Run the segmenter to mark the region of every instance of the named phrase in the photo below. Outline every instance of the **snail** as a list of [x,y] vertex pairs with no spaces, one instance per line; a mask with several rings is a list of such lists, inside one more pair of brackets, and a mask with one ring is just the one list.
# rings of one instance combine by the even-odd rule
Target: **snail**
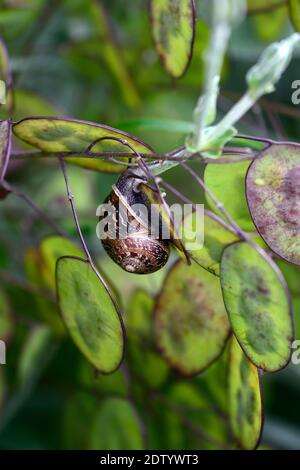
[[[122,268],[129,273],[144,274],[149,274],[157,271],[163,267],[169,259],[170,251],[170,240],[151,236],[150,223],[150,209],[151,203],[149,198],[143,188],[143,183],[146,183],[146,178],[130,170],[126,170],[120,177],[116,184],[112,186],[112,190],[106,201],[106,207],[111,205],[114,210],[114,224],[116,231],[116,237],[110,237],[108,232],[106,238],[102,238],[102,245],[110,257]],[[138,214],[132,206],[136,207],[141,205],[147,209],[147,220]],[[163,225],[159,215],[159,226]]]

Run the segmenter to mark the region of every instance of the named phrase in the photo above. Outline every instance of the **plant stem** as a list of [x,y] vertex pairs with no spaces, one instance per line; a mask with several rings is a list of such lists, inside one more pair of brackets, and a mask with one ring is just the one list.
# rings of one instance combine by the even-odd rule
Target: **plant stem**
[[201,187],[210,198],[218,210],[222,213],[229,223],[234,230],[238,237],[246,241],[252,242],[250,239],[239,226],[227,211],[224,207],[223,203],[220,202],[209,189],[205,184],[201,177],[191,168],[185,163],[181,161],[180,165],[198,182]]
[[109,295],[113,303],[119,317],[124,337],[125,337],[125,330],[124,325],[122,320],[122,316],[118,305],[105,281],[97,269],[94,263],[91,255],[82,233],[76,209],[73,195],[71,191],[68,177],[65,164],[62,158],[59,158],[61,168],[64,178],[68,197],[73,215],[74,220],[80,241],[87,258],[87,261],[98,278]]
[[205,184],[201,177],[191,168],[185,163],[181,161],[180,165],[189,173],[190,173],[200,186],[208,195],[211,199],[216,207],[223,215],[227,220],[232,228],[231,232],[232,230],[242,240],[247,243],[253,248],[270,264],[272,268],[277,274],[283,284],[286,284],[281,272],[277,265],[272,260],[273,252],[269,253],[256,243],[252,240],[250,236],[244,232],[231,216],[224,207],[223,203],[218,200]]
[[[196,206],[194,202],[185,196],[174,187],[162,179],[160,183],[166,190],[168,190],[174,194],[178,199],[185,203],[190,204],[191,204],[194,210],[196,210]],[[214,219],[228,230],[238,236],[238,235],[231,225],[230,225],[223,219],[216,214],[207,209],[205,209],[204,208],[205,214]]]
[[96,34],[99,46],[99,53],[109,68],[111,72],[115,77],[122,94],[125,103],[131,108],[135,108],[139,106],[141,101],[137,89],[127,68],[121,51],[116,43],[114,35],[106,9],[102,1],[96,0],[90,0],[90,4],[89,9],[91,18],[94,22],[97,29]]
[[0,278],[3,283],[8,284],[14,285],[28,292],[33,294],[42,296],[51,302],[56,303],[56,301],[55,297],[51,295],[48,291],[33,284],[8,272],[4,271],[0,271]]
[[202,112],[197,114],[197,107],[195,113],[195,126],[193,136],[193,147],[197,149],[201,147],[203,131],[207,124],[212,105],[212,99],[216,99],[217,97],[214,98],[215,90],[214,86],[215,78],[220,76],[223,62],[227,46],[231,31],[229,24],[225,22],[219,22],[218,19],[217,9],[220,8],[220,1],[213,0],[213,18],[212,34],[208,50],[206,53],[206,70],[205,83],[203,97],[200,97],[198,103],[203,99]]
[[[134,159],[138,158],[136,155],[128,152],[99,152],[95,153],[91,152],[84,152],[73,155],[72,152],[57,152],[45,153],[41,151],[18,151],[11,154],[13,159],[42,158],[60,158],[64,159],[72,157],[72,159],[81,158],[88,158],[109,160],[122,166],[130,166],[130,164],[115,160],[117,158],[130,158]],[[152,160],[160,162],[170,162],[170,165],[175,162],[177,165],[180,158],[187,159],[202,163],[215,163],[212,159],[204,157],[198,152],[191,154],[184,148],[180,148],[166,154],[157,154],[159,153],[146,154],[140,153],[141,157],[145,160]],[[250,160],[250,159],[254,158],[253,152],[251,155],[251,148],[226,147],[223,152],[224,155],[237,155],[237,157],[231,159],[223,158],[225,159],[220,158],[220,163],[229,163],[234,161],[238,158]]]
[[41,209],[24,193],[11,185],[7,182],[3,180],[0,184],[3,188],[9,192],[13,193],[16,196],[25,201],[25,203],[45,221],[54,231],[56,233],[61,236],[69,238],[69,236],[65,234],[51,218]]
[[[188,407],[184,407],[173,403],[161,395],[155,394],[154,397],[155,398],[162,402],[165,406],[178,415],[183,424],[186,428],[191,430],[198,438],[202,439],[215,446],[222,449],[226,449],[231,448],[226,444],[216,439],[208,433],[201,427],[190,418],[188,416],[189,411]],[[203,413],[203,411],[211,412],[210,408],[204,409],[206,408],[198,408],[200,409],[194,408],[191,413]]]
[[219,123],[214,127],[213,136],[214,140],[215,140],[222,136],[226,130],[231,128],[251,109],[255,102],[247,91],[240,99],[229,111]]

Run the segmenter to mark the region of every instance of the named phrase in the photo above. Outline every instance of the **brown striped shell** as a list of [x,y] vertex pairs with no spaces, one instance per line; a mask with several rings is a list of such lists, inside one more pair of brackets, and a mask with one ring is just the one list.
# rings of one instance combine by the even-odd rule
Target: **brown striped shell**
[[[149,274],[159,270],[165,265],[168,260],[170,253],[170,244],[169,240],[163,240],[150,237],[149,233],[141,224],[137,223],[134,213],[131,216],[133,220],[129,227],[128,234],[125,238],[107,238],[102,240],[102,245],[108,254],[121,268],[130,273],[143,274]],[[111,193],[105,202],[113,205],[116,209],[116,215],[117,233],[123,226],[123,220],[119,209],[121,205],[129,209],[134,204],[143,204],[148,207],[149,203],[148,199],[142,191],[138,189],[138,181],[129,172],[125,172],[113,188]]]

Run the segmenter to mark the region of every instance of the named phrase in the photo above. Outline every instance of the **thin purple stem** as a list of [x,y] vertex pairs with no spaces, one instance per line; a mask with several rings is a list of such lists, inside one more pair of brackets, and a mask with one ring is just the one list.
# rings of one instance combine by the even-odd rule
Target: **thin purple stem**
[[69,238],[58,226],[50,217],[31,200],[26,194],[19,190],[14,187],[7,182],[3,180],[0,184],[3,188],[9,192],[13,193],[16,196],[25,201],[27,205],[31,207],[31,209],[39,215],[55,232],[61,236]]
[[265,143],[269,145],[272,145],[278,143],[272,139],[266,137],[258,136],[252,136],[241,134],[239,134],[234,137],[234,138],[241,139]]
[[[137,162],[140,164],[140,168],[144,169],[144,170],[148,176],[153,182],[161,203],[162,203],[164,208],[167,213],[170,220],[172,226],[174,230],[174,234],[177,235],[176,232],[176,228],[174,223],[174,219],[171,212],[169,207],[165,200],[164,196],[161,192],[157,178],[155,178],[154,174],[153,176],[147,165],[143,160],[142,158]],[[191,264],[190,255],[188,251],[186,249],[182,240],[177,237],[179,241],[180,245],[185,256],[188,264],[189,265]]]
[[[162,180],[160,184],[167,190],[168,190],[174,194],[178,199],[185,203],[189,204],[194,208],[192,209],[196,210],[196,205],[195,203],[180,192],[174,187],[168,183],[163,180]],[[238,236],[239,236],[235,229],[223,219],[216,214],[211,211],[207,209],[204,209],[205,213],[210,217],[214,219],[228,230]]]
[[260,142],[268,144],[268,146],[275,145],[290,145],[299,146],[300,148],[300,143],[289,141],[280,141],[274,140],[270,138],[262,137],[251,136],[245,135],[240,135],[240,134],[235,137],[236,138],[243,139],[247,140]]
[[42,288],[36,286],[36,285],[29,282],[10,273],[5,271],[1,271],[0,274],[0,278],[3,283],[11,284],[21,288],[22,289],[29,292],[33,294],[42,296],[50,301],[56,304],[56,300],[54,296],[46,290]]
[[[168,216],[176,234],[176,230],[173,218],[168,205],[165,200],[162,194],[158,184],[157,180],[150,170],[148,166],[145,162],[142,156],[126,139],[122,139],[118,137],[110,136],[105,136],[99,138],[95,140],[87,147],[86,151],[90,152],[94,146],[101,141],[107,140],[111,140],[116,141],[127,147],[131,149],[136,156],[136,161],[142,172],[142,174],[146,175],[153,183],[159,197],[160,201],[168,215]],[[184,245],[180,239],[178,238],[180,245],[185,256],[188,264],[190,264],[190,256]]]
[[[127,152],[97,152],[93,153],[79,152],[75,155],[71,152],[55,152],[47,153],[39,151],[15,151],[11,154],[13,159],[33,158],[61,158],[65,159],[70,157],[73,159],[80,158],[109,160],[121,166],[127,165],[132,167],[131,163],[114,160],[117,158],[128,158],[137,159],[138,157],[134,154]],[[257,154],[250,154],[249,152],[233,149],[226,148],[224,151],[224,155],[232,154],[237,156],[233,158],[224,157],[215,160],[203,157],[198,153],[189,156],[188,159],[194,161],[204,164],[218,164],[235,163],[244,160],[252,160]],[[175,156],[176,152],[172,154],[164,154],[164,155],[156,153],[148,154],[140,153],[141,157],[146,160],[165,161],[170,161],[179,162],[180,158]]]
[[197,181],[200,186],[210,198],[218,210],[222,213],[229,223],[235,230],[240,238],[241,238],[245,240],[246,236],[240,227],[237,225],[235,221],[227,211],[224,207],[223,203],[219,201],[205,184],[202,178],[191,168],[185,163],[180,161],[180,165]]
[[200,186],[206,193],[211,199],[216,207],[223,215],[227,220],[238,237],[242,239],[252,247],[268,261],[271,259],[270,255],[261,247],[257,244],[244,232],[227,211],[224,206],[214,195],[205,184],[201,177],[191,168],[184,162],[180,162],[180,165],[197,181]]
[[122,316],[118,305],[105,281],[97,269],[94,263],[83,235],[80,225],[78,217],[74,200],[74,196],[71,191],[68,177],[66,169],[65,163],[61,157],[59,160],[62,172],[64,177],[66,188],[67,193],[74,219],[79,238],[88,261],[92,269],[106,290],[110,297],[115,307],[120,320],[124,338],[125,336],[125,330],[124,325],[122,320]]

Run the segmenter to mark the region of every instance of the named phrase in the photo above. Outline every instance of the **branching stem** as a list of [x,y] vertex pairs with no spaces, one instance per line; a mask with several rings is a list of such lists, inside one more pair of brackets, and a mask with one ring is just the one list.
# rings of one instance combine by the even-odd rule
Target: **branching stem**
[[92,269],[106,290],[110,297],[115,307],[121,322],[122,327],[124,336],[125,338],[125,330],[120,310],[118,305],[105,281],[97,269],[95,265],[84,238],[80,225],[78,217],[74,200],[74,196],[71,191],[68,177],[66,169],[65,163],[61,157],[59,160],[61,168],[64,178],[68,197],[73,215],[74,220],[78,234],[79,238],[88,261]]
[[43,219],[54,231],[56,233],[61,236],[66,237],[68,237],[58,226],[50,217],[31,200],[31,198],[21,191],[10,184],[6,181],[2,181],[0,184],[5,190],[13,194],[24,201],[31,209],[39,215],[39,217]]

